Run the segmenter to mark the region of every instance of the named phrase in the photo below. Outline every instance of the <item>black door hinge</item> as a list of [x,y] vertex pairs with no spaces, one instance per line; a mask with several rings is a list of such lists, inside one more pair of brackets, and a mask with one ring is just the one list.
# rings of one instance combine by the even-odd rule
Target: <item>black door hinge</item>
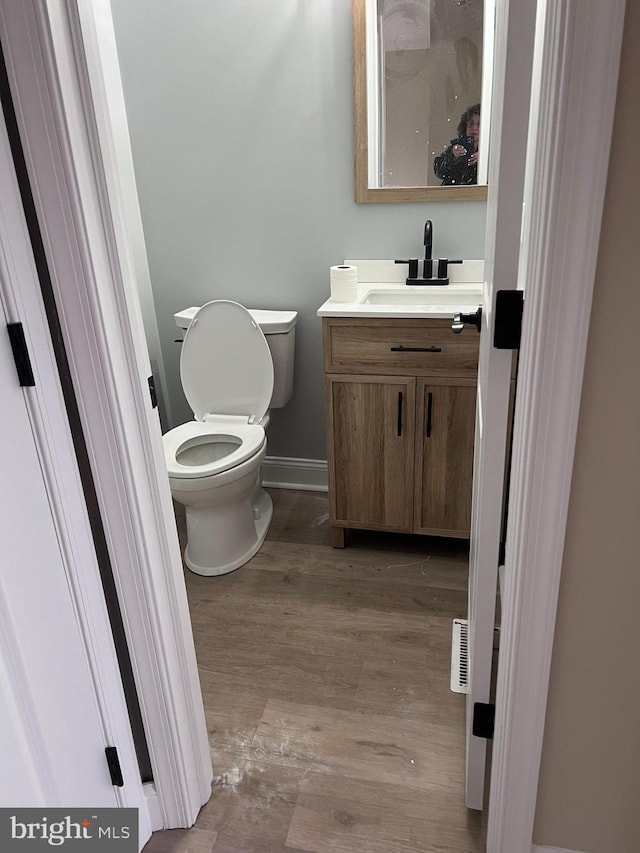
[[7,324],[7,329],[13,354],[20,385],[24,387],[31,387],[35,386],[35,382],[25,336],[22,323],[16,322]]
[[117,751],[117,747],[106,747],[105,750],[106,758],[111,780],[113,785],[119,787],[124,787],[124,782]]
[[154,377],[152,374],[148,379],[149,390],[152,404],[152,408],[156,408],[158,404]]
[[520,349],[523,308],[523,290],[503,290],[496,292],[494,332],[494,347],[500,349]]
[[472,734],[478,737],[488,739],[493,738],[495,717],[495,704],[483,703],[475,702],[473,712]]

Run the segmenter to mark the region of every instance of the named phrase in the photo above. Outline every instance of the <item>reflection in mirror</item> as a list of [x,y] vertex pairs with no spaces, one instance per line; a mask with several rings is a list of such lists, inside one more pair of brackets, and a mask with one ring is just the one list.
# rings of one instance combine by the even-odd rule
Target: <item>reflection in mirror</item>
[[480,139],[488,139],[487,127],[478,128],[481,102],[487,117],[489,82],[486,68],[483,82],[483,51],[490,56],[490,31],[484,6],[493,7],[491,0],[406,0],[352,0],[354,45],[354,110],[356,177],[356,201],[415,201],[436,197],[440,200],[486,198],[486,154]]

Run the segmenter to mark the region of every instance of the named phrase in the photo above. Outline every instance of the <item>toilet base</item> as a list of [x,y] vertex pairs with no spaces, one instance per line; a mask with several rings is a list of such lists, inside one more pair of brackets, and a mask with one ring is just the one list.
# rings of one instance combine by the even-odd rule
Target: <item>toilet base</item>
[[[230,573],[247,563],[258,551],[263,543],[269,528],[273,513],[272,498],[261,488],[254,494],[252,500],[247,499],[244,511],[228,515],[221,513],[219,507],[215,513],[208,509],[186,506],[187,537],[188,543],[184,553],[184,562],[191,572],[204,576],[216,576]],[[201,565],[198,561],[198,556],[216,554],[215,566]]]

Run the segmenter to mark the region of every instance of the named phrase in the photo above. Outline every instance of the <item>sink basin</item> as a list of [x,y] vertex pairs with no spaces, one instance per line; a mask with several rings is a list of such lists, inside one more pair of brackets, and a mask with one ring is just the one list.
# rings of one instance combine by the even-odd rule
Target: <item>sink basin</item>
[[359,302],[363,305],[415,305],[419,306],[436,305],[450,305],[454,306],[471,304],[479,301],[482,295],[478,292],[444,287],[425,288],[420,290],[409,288],[405,290],[400,287],[385,289],[377,289],[368,291]]

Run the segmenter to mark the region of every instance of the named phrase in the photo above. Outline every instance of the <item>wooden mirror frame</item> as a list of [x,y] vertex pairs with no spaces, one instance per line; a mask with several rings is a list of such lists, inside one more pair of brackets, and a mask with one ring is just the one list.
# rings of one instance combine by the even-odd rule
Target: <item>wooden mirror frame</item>
[[366,0],[352,0],[354,136],[355,203],[389,202],[451,201],[462,200],[485,200],[487,196],[487,185],[370,188],[368,178],[368,134],[366,44]]

